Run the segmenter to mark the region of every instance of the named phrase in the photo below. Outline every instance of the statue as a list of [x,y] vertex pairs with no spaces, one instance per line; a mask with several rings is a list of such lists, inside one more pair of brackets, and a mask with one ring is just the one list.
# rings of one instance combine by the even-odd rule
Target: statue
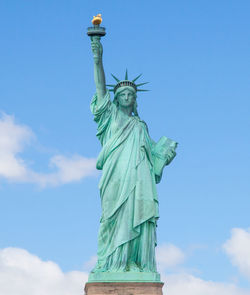
[[[135,84],[141,75],[129,81],[127,70],[123,81],[112,75],[117,84],[112,85],[106,85],[102,59],[103,49],[100,38],[105,35],[105,28],[100,27],[101,14],[93,18],[94,27],[89,28],[88,34],[91,38],[91,44],[94,60],[94,76],[96,91],[91,103],[91,109],[98,129],[97,136],[101,143],[102,149],[98,157],[96,167],[103,172],[99,185],[102,209],[98,241],[98,262],[89,277],[89,281],[161,281],[156,268],[155,254],[157,218],[159,218],[158,209],[158,199],[155,185],[161,181],[163,168],[171,162],[176,155],[175,151],[177,143],[163,136],[157,143],[150,138],[147,125],[138,115],[137,106],[137,92],[146,91],[138,88],[146,83]],[[105,86],[111,86],[114,93],[114,99],[110,100],[110,91]]]

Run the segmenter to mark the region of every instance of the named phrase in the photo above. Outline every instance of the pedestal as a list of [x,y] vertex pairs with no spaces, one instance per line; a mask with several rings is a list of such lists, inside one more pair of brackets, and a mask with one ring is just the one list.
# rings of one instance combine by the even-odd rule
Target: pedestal
[[92,271],[89,275],[88,282],[94,283],[95,282],[140,282],[161,283],[160,276],[161,275],[157,272],[138,272],[129,271],[125,272],[102,272],[92,273]]
[[163,295],[162,291],[163,283],[159,282],[155,283],[149,282],[98,282],[88,282],[85,286],[85,295]]

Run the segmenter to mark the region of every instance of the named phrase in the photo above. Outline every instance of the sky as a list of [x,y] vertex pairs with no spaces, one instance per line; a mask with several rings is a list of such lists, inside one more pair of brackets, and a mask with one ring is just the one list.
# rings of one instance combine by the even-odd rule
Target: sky
[[93,75],[93,61],[89,39],[86,32],[93,16],[101,12],[107,34],[102,39],[104,50],[104,66],[107,83],[112,84],[113,80],[110,74],[123,78],[127,68],[130,80],[143,72],[140,82],[150,82],[146,87],[151,91],[138,94],[138,111],[141,118],[147,123],[151,137],[156,141],[164,134],[179,143],[176,158],[165,170],[161,183],[157,185],[160,207],[160,216],[157,232],[158,243],[157,252],[158,267],[164,285],[164,294],[211,295],[250,295],[250,153],[250,53],[250,2],[246,0],[223,0],[131,1],[84,1],[42,0],[33,1],[1,0],[0,5],[0,33],[1,37],[0,58],[0,279],[0,295],[53,295],[81,295],[88,275],[96,260],[98,226],[101,213],[98,185],[100,174],[95,168],[95,162],[101,147],[96,137],[96,126],[89,108],[90,101],[95,91]]

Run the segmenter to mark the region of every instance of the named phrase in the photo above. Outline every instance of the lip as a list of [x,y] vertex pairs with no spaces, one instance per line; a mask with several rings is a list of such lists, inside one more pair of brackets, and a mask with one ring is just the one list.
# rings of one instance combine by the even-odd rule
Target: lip
[[129,101],[123,101],[122,104],[125,105],[131,105],[133,103]]

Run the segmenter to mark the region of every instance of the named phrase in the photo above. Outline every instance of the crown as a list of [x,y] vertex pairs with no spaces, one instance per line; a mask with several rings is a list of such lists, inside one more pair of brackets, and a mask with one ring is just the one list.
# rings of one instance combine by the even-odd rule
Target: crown
[[109,84],[105,85],[113,88],[109,89],[109,90],[115,93],[119,87],[129,86],[133,88],[136,92],[139,91],[148,91],[150,90],[138,89],[138,87],[146,84],[150,82],[139,83],[141,84],[136,84],[135,81],[140,78],[142,74],[141,74],[132,80],[133,81],[128,80],[128,73],[126,69],[125,78],[124,80],[120,80],[112,74],[111,74],[113,78],[117,81],[117,84]]

